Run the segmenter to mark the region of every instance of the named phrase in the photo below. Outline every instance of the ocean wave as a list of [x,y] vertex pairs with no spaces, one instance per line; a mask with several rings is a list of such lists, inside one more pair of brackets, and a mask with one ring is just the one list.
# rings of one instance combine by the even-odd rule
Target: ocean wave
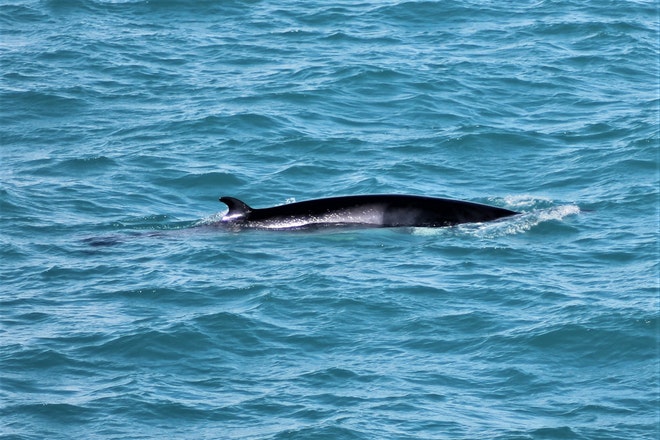
[[[0,5],[2,40],[0,164],[0,260],[2,435],[14,438],[290,438],[607,438],[657,438],[657,262],[658,188],[657,5],[650,1],[556,0],[521,2],[369,0],[357,3],[161,0],[17,0]],[[215,227],[225,211],[217,196],[236,196],[257,207],[342,194],[416,194],[474,201],[521,212],[499,221],[438,228],[333,230],[307,234],[260,232],[238,234]]]

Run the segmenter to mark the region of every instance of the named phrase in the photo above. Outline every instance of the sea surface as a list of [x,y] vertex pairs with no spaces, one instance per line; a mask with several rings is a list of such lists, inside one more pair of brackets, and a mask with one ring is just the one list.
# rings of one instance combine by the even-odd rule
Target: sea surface
[[[660,160],[658,2],[611,0],[279,1],[0,0],[0,439],[657,439],[660,434],[660,309],[659,286]],[[215,225],[226,210],[217,197],[234,196],[257,208],[330,196],[391,193],[447,197],[519,210],[522,214],[498,222],[442,228],[331,229],[316,231],[230,231]]]

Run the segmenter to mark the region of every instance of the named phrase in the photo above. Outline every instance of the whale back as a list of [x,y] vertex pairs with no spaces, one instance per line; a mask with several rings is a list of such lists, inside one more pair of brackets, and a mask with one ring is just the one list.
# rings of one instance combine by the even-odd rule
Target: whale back
[[416,196],[393,196],[392,200],[385,209],[383,219],[383,225],[392,227],[401,226],[436,227],[452,226],[463,223],[481,222],[490,221],[517,214],[516,212],[502,208],[465,201],[448,199]]
[[420,196],[391,194],[389,195],[359,195],[309,200],[266,208],[254,209],[240,200],[232,197],[221,197],[220,201],[228,206],[228,211],[222,218],[222,222],[239,228],[298,229],[323,226],[342,225],[381,227],[444,227],[464,223],[490,221],[518,213],[502,208],[475,203],[457,200]]

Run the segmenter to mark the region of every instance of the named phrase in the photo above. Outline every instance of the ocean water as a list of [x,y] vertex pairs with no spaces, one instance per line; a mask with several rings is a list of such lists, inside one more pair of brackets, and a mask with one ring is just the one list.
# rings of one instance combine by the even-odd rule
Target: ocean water
[[[0,2],[0,439],[657,439],[660,434],[659,131],[658,3],[654,1],[561,0],[485,1],[196,1],[9,0]],[[376,193],[416,194],[470,200],[522,211],[521,215],[500,222],[444,228],[332,230],[314,232],[228,231],[213,226],[225,210],[218,196],[235,196],[258,208],[328,196]]]

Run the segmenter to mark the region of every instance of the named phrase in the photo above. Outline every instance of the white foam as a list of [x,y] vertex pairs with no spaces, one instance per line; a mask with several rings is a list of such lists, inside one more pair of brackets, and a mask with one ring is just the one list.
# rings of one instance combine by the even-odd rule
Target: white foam
[[514,195],[512,196],[507,196],[503,198],[504,203],[511,209],[519,209],[532,208],[541,205],[548,205],[552,203],[552,199],[529,195]]
[[567,216],[580,213],[580,208],[576,205],[563,205],[545,209],[539,209],[528,212],[524,212],[520,215],[494,222],[475,225],[466,225],[459,228],[474,236],[485,238],[492,238],[523,233],[542,223],[550,221],[561,221]]
[[222,213],[217,213],[201,219],[194,224],[194,226],[207,226],[215,224],[222,221],[222,219],[226,213],[227,212],[220,212]]

